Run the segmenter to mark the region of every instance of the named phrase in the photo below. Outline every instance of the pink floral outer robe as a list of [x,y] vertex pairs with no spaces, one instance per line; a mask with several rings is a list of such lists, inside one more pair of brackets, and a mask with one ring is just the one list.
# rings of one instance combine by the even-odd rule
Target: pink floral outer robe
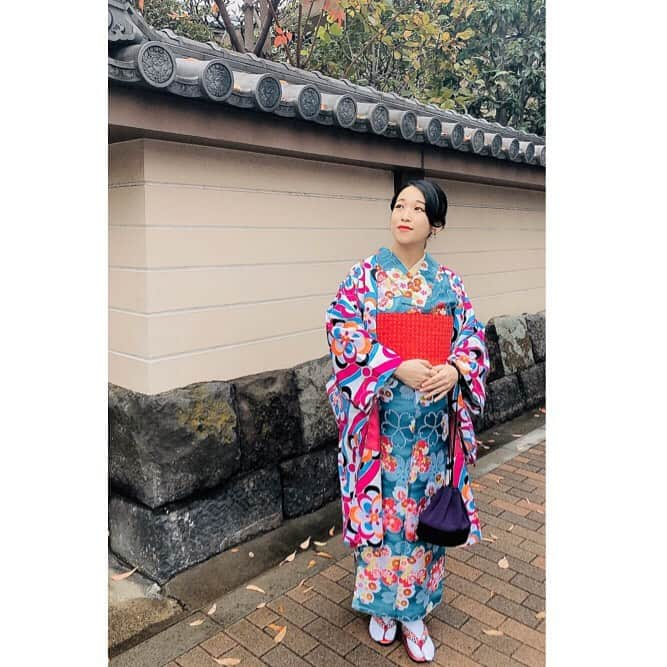
[[[380,344],[375,337],[375,323],[378,306],[377,274],[384,274],[378,258],[395,255],[383,247],[379,252],[354,265],[342,283],[326,314],[326,331],[332,359],[333,373],[326,384],[326,391],[337,422],[339,433],[338,463],[342,497],[343,539],[352,548],[381,546],[383,539],[383,505],[381,475],[381,449],[379,445],[376,398],[402,361],[396,353]],[[428,262],[435,267],[434,284],[445,279],[456,296],[454,312],[454,341],[450,361],[461,360],[466,370],[457,408],[460,428],[455,445],[454,479],[466,502],[472,526],[468,544],[474,544],[482,538],[479,522],[465,463],[475,463],[477,449],[471,416],[481,414],[485,399],[485,378],[488,371],[488,359],[484,338],[484,326],[476,318],[460,277],[446,267],[439,265],[427,254]],[[445,435],[448,419],[445,415],[442,426]],[[368,440],[371,446],[366,446],[367,434],[372,433]],[[443,465],[441,480],[446,475]]]

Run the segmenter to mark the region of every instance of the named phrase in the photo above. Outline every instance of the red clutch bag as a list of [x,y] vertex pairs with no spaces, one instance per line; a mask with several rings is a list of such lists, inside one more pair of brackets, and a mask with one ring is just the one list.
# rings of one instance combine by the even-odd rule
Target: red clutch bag
[[399,354],[403,360],[414,359],[426,359],[434,365],[445,364],[450,354],[453,329],[453,319],[451,315],[445,315],[441,313],[431,313],[425,314],[420,312],[402,313],[379,312],[376,318],[376,335],[379,342]]

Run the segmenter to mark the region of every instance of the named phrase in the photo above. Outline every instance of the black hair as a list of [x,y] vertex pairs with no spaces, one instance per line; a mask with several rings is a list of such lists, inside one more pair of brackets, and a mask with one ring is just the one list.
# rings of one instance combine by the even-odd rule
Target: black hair
[[413,186],[420,190],[424,197],[425,205],[425,211],[430,224],[433,228],[444,228],[446,223],[446,215],[448,206],[448,202],[446,194],[438,184],[432,181],[424,179],[414,179],[408,181],[396,192],[391,201],[389,209],[393,211],[397,198],[404,189],[409,186]]

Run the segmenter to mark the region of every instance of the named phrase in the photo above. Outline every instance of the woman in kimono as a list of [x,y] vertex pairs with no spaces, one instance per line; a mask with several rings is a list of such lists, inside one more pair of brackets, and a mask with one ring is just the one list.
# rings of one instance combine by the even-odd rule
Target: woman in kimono
[[[466,465],[476,460],[476,445],[471,416],[481,414],[485,398],[484,384],[488,366],[483,325],[476,318],[460,277],[447,267],[441,265],[425,250],[427,241],[446,225],[447,197],[437,184],[427,180],[411,180],[392,200],[390,224],[393,243],[353,266],[341,284],[326,314],[326,330],[334,370],[325,387],[339,428],[338,463],[341,487],[344,541],[354,549],[356,568],[352,608],[370,615],[369,634],[382,645],[394,642],[399,621],[404,643],[410,657],[417,662],[433,661],[435,649],[423,619],[443,599],[445,548],[419,540],[416,533],[418,517],[438,488],[447,482],[445,469],[448,443],[448,392],[459,381],[461,388],[456,406],[459,428],[455,438],[454,483],[461,490],[472,525],[466,546],[481,541],[480,526]],[[376,339],[376,314],[382,312],[415,312],[452,314],[454,325],[450,357],[435,365],[424,359],[404,359]]]

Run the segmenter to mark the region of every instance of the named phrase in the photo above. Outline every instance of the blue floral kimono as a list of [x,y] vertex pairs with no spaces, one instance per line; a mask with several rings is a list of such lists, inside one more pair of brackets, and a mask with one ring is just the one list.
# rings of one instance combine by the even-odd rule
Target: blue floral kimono
[[445,548],[418,540],[416,530],[419,515],[438,488],[444,484],[448,427],[447,397],[436,402],[399,381],[393,374],[403,359],[375,339],[375,319],[378,311],[400,312],[441,310],[454,316],[454,332],[451,356],[441,362],[455,361],[462,372],[462,389],[457,406],[460,428],[455,437],[454,481],[462,493],[472,525],[468,545],[481,540],[479,520],[465,464],[476,460],[476,443],[470,414],[480,414],[485,400],[484,381],[489,368],[483,326],[475,317],[459,276],[436,262],[429,253],[409,271],[388,248],[381,248],[378,253],[353,266],[327,312],[327,334],[332,356],[333,372],[326,389],[339,427],[339,467],[343,515],[343,539],[355,549],[356,573],[352,607],[368,614],[388,616],[407,621],[425,617],[443,596]]

